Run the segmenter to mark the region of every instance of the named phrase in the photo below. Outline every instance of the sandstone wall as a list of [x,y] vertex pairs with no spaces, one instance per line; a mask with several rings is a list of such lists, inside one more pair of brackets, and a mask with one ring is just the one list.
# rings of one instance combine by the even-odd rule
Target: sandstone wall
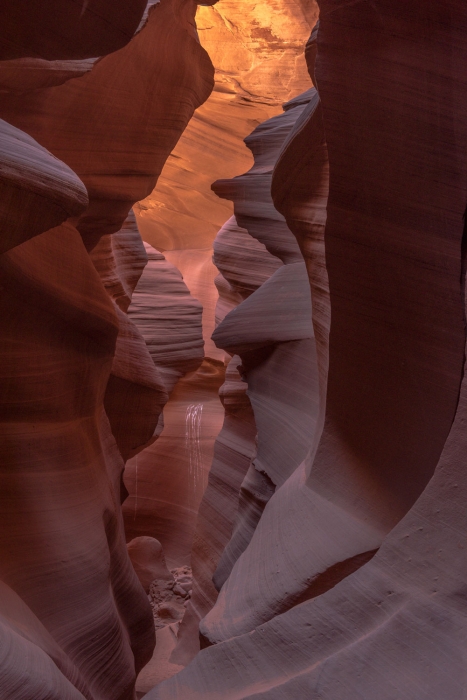
[[[152,439],[168,393],[140,332],[126,314],[133,291],[148,259],[133,218],[127,218],[132,205],[152,190],[164,163],[197,106],[207,98],[213,86],[213,66],[197,40],[194,22],[195,3],[164,0],[157,4],[136,2],[112,3],[97,1],[85,3],[78,17],[76,3],[45,3],[43,18],[37,2],[1,8],[1,30],[6,62],[0,62],[2,155],[0,169],[2,241],[1,271],[2,337],[2,492],[0,508],[2,671],[0,685],[2,698],[33,700],[49,699],[132,700],[137,671],[149,660],[154,644],[154,626],[148,600],[128,558],[120,503],[126,494],[122,481],[124,460]],[[201,362],[201,325],[198,311],[196,362]],[[192,370],[193,352],[185,366],[178,356],[177,372]]]
[[200,623],[208,647],[183,671],[148,694],[148,699],[199,698],[343,698],[462,698],[465,694],[465,612],[461,601],[465,568],[463,495],[465,315],[463,243],[467,176],[464,159],[466,89],[465,74],[467,12],[457,3],[408,3],[396,10],[390,2],[346,3],[320,0],[320,28],[311,38],[307,53],[318,88],[291,131],[275,167],[272,188],[274,202],[295,235],[305,259],[310,280],[321,394],[316,436],[307,459],[270,498],[248,546],[235,565],[212,612]]
[[[171,659],[185,663],[197,649],[197,623],[203,617],[201,631],[206,638],[210,619],[222,608],[222,622],[231,614],[238,620],[249,607],[241,596],[252,596],[248,577],[242,569],[240,584],[237,575],[236,560],[248,560],[247,549],[268,500],[305,458],[311,446],[318,409],[318,379],[309,285],[304,262],[296,241],[283,218],[274,208],[270,193],[272,173],[283,143],[311,97],[310,90],[303,97],[286,104],[284,113],[269,120],[255,130],[245,141],[255,156],[255,164],[244,176],[216,182],[213,187],[216,192],[234,201],[235,216],[224,225],[214,242],[214,260],[221,274],[217,284],[220,293],[218,318],[220,322],[212,339],[232,357],[227,372],[227,381],[221,392],[226,412],[224,427],[219,436],[209,482],[200,510],[192,557],[194,578],[193,595],[179,633],[179,643]],[[217,593],[222,587],[217,606]],[[230,306],[230,313],[222,313]]]
[[223,356],[210,339],[215,326],[216,292],[212,283],[217,273],[211,261],[213,241],[219,229],[233,212],[231,202],[217,197],[211,189],[212,182],[220,178],[231,178],[251,167],[251,154],[242,141],[254,128],[273,115],[281,112],[281,104],[309,86],[303,49],[317,15],[316,1],[290,2],[283,0],[272,3],[268,0],[255,4],[222,0],[221,5],[199,6],[196,18],[200,43],[208,52],[216,68],[214,90],[208,99],[195,113],[181,139],[169,157],[154,191],[135,207],[135,211],[143,238],[166,255],[182,272],[192,294],[202,302],[205,346],[207,357],[222,360]]

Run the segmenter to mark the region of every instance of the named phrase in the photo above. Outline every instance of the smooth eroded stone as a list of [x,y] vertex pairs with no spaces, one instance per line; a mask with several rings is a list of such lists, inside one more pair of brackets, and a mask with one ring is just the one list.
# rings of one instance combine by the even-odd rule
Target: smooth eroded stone
[[158,540],[152,537],[146,536],[141,536],[133,539],[127,544],[127,547],[130,559],[140,582],[147,594],[148,593],[150,584],[156,579],[172,581],[173,576],[167,567],[164,556],[162,546]]
[[41,2],[26,0],[17,0],[13,3],[5,2],[0,7],[1,60],[25,57],[36,57],[50,60],[65,59],[81,59],[104,55],[117,50],[130,41],[140,22],[148,0],[85,0],[79,3],[72,0],[41,0]]
[[28,239],[60,224],[67,218],[81,214],[88,204],[88,196],[85,186],[79,178],[68,166],[53,155],[27,134],[0,119],[0,224],[2,231],[0,243],[0,253],[4,252]]

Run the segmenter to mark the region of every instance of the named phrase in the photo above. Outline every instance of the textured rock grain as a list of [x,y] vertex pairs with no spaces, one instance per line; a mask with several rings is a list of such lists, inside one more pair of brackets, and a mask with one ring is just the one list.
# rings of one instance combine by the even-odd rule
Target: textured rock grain
[[136,211],[143,238],[158,249],[210,248],[219,229],[232,213],[231,205],[215,196],[211,190],[211,183],[218,178],[232,177],[250,167],[251,157],[242,140],[253,128],[280,111],[280,104],[306,89],[309,81],[303,56],[303,48],[318,14],[316,0],[305,0],[299,3],[286,0],[262,0],[254,5],[240,1],[223,0],[212,7],[199,6],[196,19],[201,45],[207,50],[216,68],[214,91],[204,105],[198,109],[179,143],[168,160],[155,191],[143,201]]
[[176,267],[166,260],[164,256],[145,242],[145,248],[148,258],[148,262],[136,287],[127,314],[137,327],[144,338],[153,361],[162,376],[166,389],[170,393],[180,377],[189,372],[195,371],[200,365],[204,357],[204,344],[202,334],[202,308],[200,303],[192,297],[183,280],[182,276]]
[[[154,626],[150,605],[127,555],[121,508],[123,459],[152,438],[167,393],[140,333],[125,314],[147,257],[133,221],[124,222],[133,203],[151,191],[164,162],[196,108],[209,95],[213,82],[213,65],[197,41],[194,25],[195,3],[166,0],[153,7],[134,38],[146,3],[92,1],[88,3],[4,3],[0,11],[1,31],[9,34],[1,46],[8,65],[0,65],[2,154],[0,172],[2,195],[1,222],[4,233],[0,263],[2,319],[2,390],[1,451],[3,463],[0,514],[4,536],[0,539],[2,666],[0,694],[6,700],[76,699],[99,700],[134,700],[136,675],[151,657],[154,642]],[[114,49],[121,49],[101,59],[93,59]],[[53,24],[48,14],[56,8]]]
[[26,95],[12,94],[2,96],[0,116],[32,136],[74,170],[84,183],[89,193],[90,205],[78,224],[78,228],[87,241],[88,248],[94,246],[101,234],[118,232],[134,203],[151,193],[166,160],[196,108],[208,98],[213,86],[213,68],[208,56],[197,40],[193,20],[196,4],[181,0],[163,0],[151,9],[143,29],[122,49],[100,59],[89,73],[56,87],[35,91]]
[[0,215],[0,223],[3,232],[0,244],[0,254],[28,239],[60,224],[70,217],[80,215],[88,205],[88,198],[86,189],[81,181],[67,165],[54,156],[28,135],[0,119],[0,148],[2,153],[0,167],[0,190],[1,194]]
[[[463,496],[462,454],[465,450],[465,381],[462,368],[465,357],[463,239],[467,178],[466,164],[455,155],[465,150],[467,87],[461,68],[466,58],[467,13],[458,3],[408,3],[397,13],[387,0],[345,4],[322,0],[316,78],[322,105],[314,98],[294,128],[277,164],[273,184],[274,201],[296,235],[308,266],[313,300],[313,314],[322,388],[329,369],[323,428],[309,458],[270,499],[247,550],[238,561],[222,591],[239,575],[237,590],[247,585],[252,606],[242,612],[248,623],[225,617],[225,599],[211,612],[211,641],[225,640],[204,651],[182,672],[147,695],[152,699],[223,697],[230,700],[317,697],[332,700],[408,697],[436,700],[441,697],[463,698],[465,691],[465,613],[459,594],[463,584],[465,518]],[[256,591],[264,580],[276,591],[267,612]],[[249,552],[248,579],[239,572]],[[323,263],[323,230],[329,287]],[[328,152],[330,175],[326,222]],[[427,80],[429,92],[418,89]]]
[[[117,316],[75,228],[66,223],[28,241],[1,256],[3,338],[2,349],[2,430],[3,480],[1,506],[2,531],[10,536],[1,539],[1,578],[22,600],[59,646],[78,676],[65,673],[71,684],[81,677],[87,698],[131,698],[135,671],[148,660],[154,633],[148,615],[148,606],[124,549],[124,535],[119,503],[120,482],[123,465],[103,409],[104,393],[111,368],[118,328]],[[50,649],[40,643],[33,649],[23,641],[17,652],[32,654],[30,683],[19,690],[2,679],[2,694],[8,698],[46,697],[56,684],[67,687],[66,678],[51,672],[50,684],[42,671],[35,680],[34,668]],[[28,636],[29,617],[23,618],[25,640]],[[101,638],[111,634],[113,642],[102,645]]]
[[[234,217],[222,228],[214,244],[215,259],[222,273],[218,287],[227,294],[221,300],[222,305],[234,301],[233,293],[245,299],[224,317],[213,335],[213,341],[231,354],[239,354],[243,363],[236,365],[247,387],[253,411],[248,420],[252,436],[258,430],[258,437],[250,447],[249,460],[245,461],[238,450],[231,455],[242,468],[243,479],[236,491],[225,489],[221,500],[232,499],[231,508],[235,516],[228,521],[229,542],[224,542],[224,550],[220,557],[219,541],[215,545],[202,518],[218,520],[214,515],[215,501],[220,498],[220,491],[208,488],[200,512],[197,535],[202,538],[203,546],[194,549],[194,596],[180,631],[180,643],[172,659],[183,660],[182,650],[188,648],[189,631],[196,632],[196,619],[207,612],[201,627],[204,637],[215,640],[213,620],[220,609],[223,622],[231,615],[239,622],[245,609],[251,610],[242,595],[252,593],[243,581],[241,588],[229,585],[229,578],[236,562],[246,550],[266,504],[274,492],[300,464],[310,449],[318,408],[318,386],[309,283],[305,266],[296,242],[282,217],[275,211],[268,190],[275,161],[285,138],[303,109],[307,96],[301,106],[293,107],[255,131],[247,141],[256,156],[255,164],[248,174],[222,183],[222,191],[234,200],[235,211],[243,211],[253,201],[256,206],[256,217],[242,217],[242,222],[253,231],[240,228]],[[209,611],[217,597],[207,573],[218,590],[223,586],[218,603]],[[248,567],[255,571],[247,554],[242,576]],[[288,264],[284,265],[270,253],[280,254]],[[279,235],[270,222],[280,220]],[[258,591],[258,596],[267,600],[266,588]],[[241,434],[230,436],[241,445]],[[228,480],[219,473],[220,485]],[[212,479],[217,472],[213,464]]]

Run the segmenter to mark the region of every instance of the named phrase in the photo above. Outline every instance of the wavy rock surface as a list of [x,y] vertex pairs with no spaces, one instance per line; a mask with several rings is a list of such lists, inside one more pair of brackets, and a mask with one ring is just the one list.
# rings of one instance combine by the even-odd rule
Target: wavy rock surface
[[24,58],[7,61],[0,61],[0,94],[5,93],[19,94],[39,89],[60,85],[73,78],[79,77],[90,71],[99,59],[93,58],[78,60],[66,60],[48,61],[38,58]]
[[240,301],[246,298],[255,291],[275,273],[281,265],[281,261],[269,254],[265,246],[250,235],[247,230],[239,226],[235,217],[231,217],[219,231],[213,244],[214,254],[213,260],[218,270],[229,284],[231,289],[241,297]]
[[[137,326],[127,315],[134,291],[148,264],[148,256],[138,230],[135,219],[132,212],[119,232],[102,236],[90,255],[105,287],[114,304],[119,323],[119,331],[111,372],[106,389],[104,404],[117,445],[125,461],[154,439],[155,428],[160,422],[162,410],[168,399],[167,389],[161,375],[153,361],[144,338]],[[132,412],[128,414],[128,406],[132,406]],[[155,305],[152,313],[158,313]]]
[[[103,409],[103,399],[112,362],[118,328],[117,316],[75,228],[66,223],[28,241],[2,256],[1,266],[4,333],[2,368],[3,384],[2,452],[4,461],[1,514],[3,531],[10,535],[2,539],[1,578],[24,601],[60,647],[90,698],[131,698],[136,669],[147,661],[153,636],[146,603],[125,552],[123,525],[119,504],[119,488],[123,464]],[[54,685],[41,688],[39,673],[35,694],[33,681],[19,691],[2,681],[2,695],[7,698],[47,697]],[[39,650],[29,649],[39,664],[42,657]],[[111,634],[112,644],[102,645],[101,638]],[[29,672],[34,679],[34,660]],[[28,636],[26,620],[24,636]]]
[[[0,254],[28,239],[60,224],[70,217],[80,215],[88,205],[88,198],[86,188],[74,172],[28,135],[0,119],[0,147],[2,155],[0,170],[0,190],[1,194],[0,215],[0,222],[3,232],[0,244]],[[18,212],[16,216],[11,215],[11,211]]]
[[297,2],[261,0],[252,7],[249,3],[223,0],[212,7],[199,6],[196,19],[201,44],[208,52],[216,68],[214,91],[204,105],[198,109],[180,141],[168,160],[155,191],[141,203],[136,212],[143,238],[160,250],[193,248],[195,239],[199,248],[209,248],[219,229],[232,213],[232,207],[216,197],[211,190],[211,183],[218,178],[232,177],[250,167],[251,157],[243,141],[253,128],[281,110],[281,104],[310,86],[302,49],[317,18],[318,10],[315,0]]
[[[319,384],[309,285],[304,262],[296,262],[301,256],[296,242],[282,217],[275,212],[269,192],[273,168],[282,143],[302,113],[306,102],[304,97],[302,104],[286,110],[283,116],[271,119],[248,139],[256,156],[255,166],[245,175],[214,186],[233,198],[235,211],[252,236],[263,241],[268,249],[288,263],[279,268],[268,280],[239,306],[228,314],[215,332],[213,338],[217,344],[242,358],[242,373],[246,381],[258,431],[256,455],[242,485],[237,519],[232,537],[221,558],[213,579],[217,587],[222,589],[214,609],[202,620],[200,628],[204,637],[211,642],[228,638],[256,625],[251,622],[271,607],[278,611],[278,603],[286,609],[297,594],[292,585],[289,596],[279,586],[272,586],[271,568],[280,566],[270,550],[277,539],[264,540],[261,522],[264,509],[276,489],[280,489],[306,457],[312,445],[319,408]],[[268,570],[269,581],[262,573],[263,566]],[[246,573],[259,570],[260,574],[253,576]],[[260,546],[268,553],[259,555]],[[273,502],[285,497],[277,495]],[[275,218],[277,226],[271,225]]]
[[178,269],[165,259],[163,255],[146,243],[144,245],[148,261],[134,292],[128,314],[143,336],[153,361],[162,376],[166,390],[170,393],[181,376],[198,368],[204,357],[204,344],[202,336],[202,306],[190,293]]
[[[236,636],[203,651],[188,668],[147,696],[152,699],[222,697],[227,699],[319,697],[336,700],[357,696],[367,699],[464,697],[465,687],[464,657],[465,613],[459,595],[465,563],[459,539],[465,532],[462,468],[465,420],[465,384],[462,367],[465,355],[464,276],[461,248],[467,181],[465,164],[456,159],[457,149],[465,140],[467,85],[459,70],[466,57],[467,12],[456,3],[445,3],[441,24],[439,5],[410,3],[399,13],[387,2],[340,4],[322,0],[316,73],[322,106],[314,99],[288,139],[276,169],[273,187],[274,200],[294,231],[306,258],[311,282],[319,364],[322,379],[329,368],[326,409],[321,437],[309,460],[275,494],[266,507],[249,548],[263,532],[259,575],[282,584],[304,585],[308,574],[307,602],[300,594],[283,613],[284,589],[277,597],[277,604],[257,616],[257,626],[238,629]],[[326,224],[324,214],[327,185],[327,149],[331,175]],[[420,80],[429,77],[431,91],[419,93]],[[324,223],[329,296],[323,262]],[[328,296],[333,315],[328,344],[326,339],[329,316]],[[265,537],[279,544],[273,553]],[[219,609],[218,630],[224,618]]]
[[[157,428],[155,436],[161,435],[156,443],[128,463],[125,472],[125,483],[130,495],[123,509],[126,525],[127,537],[151,533],[160,539],[171,566],[179,566],[187,563],[191,542],[192,521],[196,511],[195,500],[199,501],[203,480],[201,455],[206,439],[205,431],[215,431],[216,425],[205,421],[202,434],[197,416],[192,418],[196,435],[187,437],[189,407],[208,405],[215,386],[218,369],[215,363],[205,363],[200,372],[196,373],[204,358],[201,315],[202,305],[191,296],[179,271],[149,244],[144,244],[148,262],[134,292],[128,315],[143,336],[147,348],[167,393],[173,395]],[[184,383],[178,386],[179,380],[185,375],[196,385],[188,397],[183,396]],[[196,444],[188,444],[192,439]],[[170,468],[165,467],[169,460]]]
[[[317,13],[315,0],[306,0],[298,4],[280,1],[273,6],[268,2],[258,3],[253,10],[249,4],[224,2],[213,7],[199,6],[196,18],[201,43],[215,59],[216,70],[214,90],[210,97],[195,113],[181,139],[167,161],[156,188],[135,210],[142,235],[180,269],[191,293],[203,303],[203,322],[206,356],[222,361],[223,353],[216,348],[210,338],[215,326],[216,289],[212,283],[218,272],[211,262],[212,243],[219,229],[232,213],[232,204],[215,196],[211,189],[211,183],[221,177],[231,177],[249,167],[252,157],[242,141],[252,128],[280,110],[280,103],[298,93],[308,79],[303,58],[303,47]],[[257,23],[252,27],[250,19],[252,11]]]
[[233,357],[226,369],[225,380],[218,392],[225,410],[224,420],[214,445],[214,453],[204,494],[199,508],[191,555],[191,560],[193,571],[193,592],[178,634],[177,645],[170,658],[172,663],[186,665],[199,650],[199,622],[215,603],[218,593],[212,582],[212,578],[224,549],[231,536],[236,516],[239,489],[254,455],[256,430],[253,413],[246,392],[246,385],[242,383],[238,371],[239,357]]
[[151,8],[146,23],[125,48],[99,60],[89,73],[61,85],[23,95],[13,94],[2,96],[1,116],[36,139],[76,172],[88,190],[91,204],[77,225],[91,249],[101,235],[119,231],[133,204],[151,192],[166,160],[196,108],[207,99],[213,86],[213,68],[208,56],[197,41],[193,18],[196,7],[195,3],[178,0],[163,0]]
[[[0,73],[2,89],[1,112],[9,123],[2,122],[3,156],[0,171],[7,243],[0,261],[3,311],[1,449],[4,467],[0,514],[2,525],[0,578],[2,582],[2,667],[0,695],[7,700],[75,699],[100,700],[133,700],[136,674],[152,656],[154,627],[150,606],[127,555],[121,510],[123,458],[143,446],[153,434],[166,393],[142,337],[125,313],[146,257],[133,222],[124,223],[132,204],[152,190],[163,164],[197,105],[207,97],[212,86],[212,64],[196,39],[193,18],[196,4],[164,1],[153,8],[140,32],[128,43],[140,21],[144,3],[67,3],[57,10],[53,32],[43,31],[34,5],[26,22],[24,2],[1,8],[2,28],[10,31],[10,41],[2,44],[10,60]],[[80,33],[73,24],[72,40],[62,22],[82,10]],[[21,42],[26,43],[34,54],[54,61],[25,59]],[[122,46],[128,46],[97,61],[80,61]],[[107,30],[93,26],[109,19]]]
[[31,2],[19,0],[13,4],[5,3],[0,9],[1,45],[0,60],[21,58],[27,56],[50,60],[91,58],[115,51],[129,42],[138,27],[148,0],[130,0],[126,2],[114,2],[110,0],[90,0],[82,4],[69,0],[47,0],[43,2]]
[[[456,401],[455,360],[452,343],[444,347],[445,370],[437,363],[437,370],[453,378],[451,404],[437,393],[441,388],[449,394],[449,382],[441,380],[433,385],[426,374],[429,359],[441,351],[441,337],[446,337],[445,321],[438,326],[439,340],[435,340],[436,309],[432,308],[430,343],[423,343],[424,363],[419,364],[422,351],[414,353],[409,337],[417,344],[423,336],[421,310],[426,302],[430,284],[436,285],[436,274],[422,275],[410,257],[404,259],[407,269],[405,287],[399,273],[381,277],[376,265],[386,251],[389,265],[402,266],[402,262],[374,238],[374,224],[366,220],[368,240],[372,241],[374,259],[367,269],[368,255],[352,257],[355,267],[347,282],[349,292],[343,293],[343,274],[339,265],[358,248],[354,242],[345,256],[338,232],[334,259],[327,246],[326,259],[330,282],[332,315],[335,341],[331,330],[326,414],[323,435],[314,460],[308,462],[305,489],[297,480],[288,486],[288,495],[281,506],[279,493],[262,521],[256,545],[280,518],[289,523],[288,536],[282,536],[282,543],[260,574],[265,585],[284,557],[289,566],[283,567],[270,603],[262,600],[241,629],[247,629],[270,618],[291,600],[315,596],[334,567],[340,565],[347,574],[375,551],[388,531],[400,518],[427,483],[444,440]],[[314,152],[314,165],[319,168],[311,182],[320,183],[325,162],[320,106],[316,101],[309,106],[310,114],[297,124],[296,154],[301,154],[306,137],[310,155]],[[450,315],[450,332],[454,338],[459,331],[459,305],[456,310],[454,291],[457,284],[449,246],[443,247],[452,265],[450,278],[444,266],[438,270],[439,285],[449,284],[443,312]],[[376,316],[360,317],[360,311],[368,297],[368,288],[374,293],[375,309],[387,308],[391,318],[398,314],[400,294],[406,294],[409,312],[395,325],[375,321]],[[319,527],[324,535],[300,544],[294,534],[304,523],[306,517],[313,533]],[[349,310],[352,296],[356,295],[352,308],[358,309],[351,330],[363,323],[360,334],[355,336],[355,355],[350,348]],[[430,438],[439,444],[424,442],[424,452],[414,447],[431,419],[433,428]],[[386,351],[398,345],[396,366],[386,361],[382,372],[382,348]],[[407,435],[407,440],[392,442],[389,450],[385,430],[392,424],[391,435]],[[404,247],[403,239],[390,234],[391,221],[384,223],[388,229],[387,239]],[[413,410],[422,393],[427,403],[424,408],[422,429],[420,409]],[[405,367],[411,363],[412,367],[417,388],[405,377]],[[340,132],[340,153],[348,152],[349,143]],[[369,282],[357,289],[352,280],[363,279],[365,269]],[[360,235],[364,224],[348,233],[349,240]],[[363,424],[371,426],[371,437],[357,428]],[[407,460],[414,466],[409,478],[405,478]],[[379,409],[380,395],[375,386],[380,388],[386,402]],[[291,502],[296,504],[295,515],[289,520]],[[421,262],[429,252],[423,248],[418,255]],[[319,205],[323,193],[317,190],[315,202]],[[332,228],[327,220],[326,245]],[[330,275],[334,268],[336,272],[334,289]],[[326,96],[325,87],[320,86],[320,94]],[[326,134],[329,148],[329,133],[325,119]],[[367,339],[364,347],[357,338]],[[341,220],[337,228],[340,232],[344,225]],[[255,584],[260,595],[261,581]],[[417,450],[417,459],[413,458],[412,449]],[[290,546],[293,541],[297,543],[294,551]],[[391,282],[395,293],[390,295]],[[346,179],[349,187],[355,184]]]
[[[135,208],[142,235],[180,269],[191,293],[203,303],[203,330],[206,356],[222,361],[223,354],[210,339],[220,308],[213,282],[217,271],[211,263],[212,241],[220,226],[231,213],[231,204],[217,198],[211,190],[211,181],[222,176],[233,175],[249,167],[251,157],[243,143],[244,136],[256,125],[279,110],[280,102],[296,94],[308,79],[304,66],[302,47],[315,16],[316,6],[314,2],[304,2],[301,7],[279,2],[273,13],[267,3],[255,11],[261,26],[253,37],[245,8],[231,3],[223,9],[202,7],[197,12],[197,24],[202,44],[215,52],[220,66],[222,46],[229,49],[223,53],[221,69],[217,71],[215,90],[211,97],[195,114],[186,132],[168,160],[155,191]],[[205,442],[202,454],[203,471],[208,469],[212,458],[213,442],[223,419],[222,407],[212,395],[202,408],[201,429],[206,420],[214,429],[210,432],[212,443]],[[182,440],[188,428],[181,409],[200,412],[198,397],[182,396],[178,391],[179,407],[174,404],[173,415]],[[145,470],[156,468],[156,461],[168,454],[160,441],[137,459],[140,466],[144,458]],[[263,282],[281,263],[268,256],[272,268],[264,271]],[[165,525],[156,532],[168,547],[168,529]],[[173,449],[176,441],[175,422],[170,431]],[[263,75],[252,92],[255,72]],[[241,301],[231,289],[229,303]],[[172,409],[172,399],[165,410],[166,420]],[[188,392],[197,384],[182,383]],[[175,542],[171,539],[171,552],[176,553]],[[164,520],[168,523],[169,513],[166,506]],[[282,13],[282,22],[277,22],[277,12]],[[225,289],[226,279],[217,281]],[[277,80],[277,74],[285,76],[282,82]],[[273,37],[266,27],[274,27]],[[177,529],[173,521],[170,529]],[[271,62],[271,49],[275,58]]]
[[[216,439],[213,458],[206,489],[199,510],[191,557],[193,572],[193,593],[178,634],[177,646],[170,658],[173,663],[185,664],[192,659],[199,649],[199,622],[215,603],[218,593],[212,581],[223,552],[231,537],[237,516],[238,498],[243,480],[249,469],[256,450],[256,426],[252,409],[247,394],[247,384],[241,380],[239,369],[241,360],[237,355],[228,360],[224,383],[220,389],[219,394],[225,412],[222,428]],[[263,245],[254,239],[236,224],[235,218],[231,217],[219,232],[214,244],[214,259],[221,273],[215,281],[220,294],[216,309],[216,317],[219,323],[222,317],[259,287],[276,270],[281,266],[281,262],[269,254]],[[239,258],[239,250],[242,255],[243,265]]]
[[[224,620],[233,608],[238,619],[244,601],[235,600],[242,593],[230,590],[228,580],[235,563],[248,546],[266,504],[274,492],[300,464],[310,448],[317,411],[318,385],[308,277],[296,242],[281,216],[275,211],[267,189],[281,144],[302,110],[303,106],[284,114],[282,127],[278,116],[266,123],[269,128],[258,129],[246,142],[253,144],[257,162],[249,174],[224,183],[224,192],[229,191],[234,201],[236,211],[252,201],[263,201],[254,217],[241,219],[253,228],[253,233],[238,226],[235,218],[230,219],[220,231],[214,245],[216,263],[222,273],[217,287],[227,294],[219,300],[222,306],[235,301],[234,294],[243,302],[227,314],[214,333],[213,340],[231,354],[241,356],[241,365],[237,359],[233,366],[241,373],[251,404],[245,395],[251,437],[248,452],[242,451],[242,434],[233,432],[229,436],[232,445],[239,445],[222,466],[230,470],[224,474],[213,462],[210,482],[200,512],[193,556],[194,580],[194,595],[180,631],[180,642],[171,659],[182,661],[194,653],[197,621],[211,608],[217,597],[216,592],[224,584],[220,601],[202,623],[203,635],[210,618],[222,607]],[[218,522],[222,536],[214,540],[207,523]],[[266,249],[280,251],[290,264],[284,265]],[[244,477],[233,488],[229,472]],[[232,513],[221,521],[216,514],[221,503],[223,513]],[[279,235],[270,222],[274,218],[280,221]],[[222,430],[217,443],[225,438]],[[257,431],[258,435],[253,444],[252,437]],[[243,581],[241,590],[247,590]]]
[[274,168],[284,143],[308,101],[316,91],[312,88],[301,95],[299,100],[293,100],[284,105],[285,113],[275,116],[257,127],[245,140],[256,161],[247,173],[229,180],[218,180],[213,185],[213,190],[220,197],[234,201],[235,216],[238,224],[249,231],[251,236],[263,243],[271,254],[278,257],[285,263],[299,262],[303,260],[297,241],[291,235],[285,219],[274,206],[271,197],[271,181]]

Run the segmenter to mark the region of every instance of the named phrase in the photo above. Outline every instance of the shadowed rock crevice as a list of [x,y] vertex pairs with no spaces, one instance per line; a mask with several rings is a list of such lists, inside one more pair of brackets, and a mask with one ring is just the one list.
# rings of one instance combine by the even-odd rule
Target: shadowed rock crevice
[[376,549],[368,552],[364,552],[341,562],[335,564],[325,571],[317,576],[310,584],[308,588],[294,601],[294,605],[298,605],[321,595],[334,587],[344,579],[352,574],[372,559],[378,550]]

